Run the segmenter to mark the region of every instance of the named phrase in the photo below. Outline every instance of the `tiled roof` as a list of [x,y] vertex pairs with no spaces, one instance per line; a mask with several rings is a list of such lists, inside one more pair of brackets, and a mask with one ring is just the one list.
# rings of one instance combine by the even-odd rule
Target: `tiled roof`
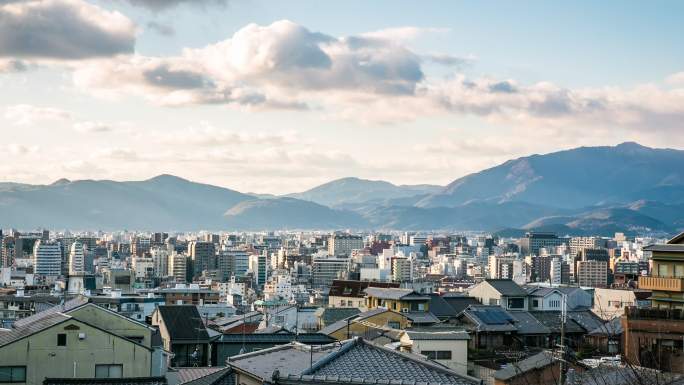
[[411,383],[464,385],[480,383],[477,379],[460,375],[441,365],[414,354],[404,353],[370,344],[359,338],[346,341],[341,348],[318,361],[309,369],[300,374],[305,375],[335,377],[341,379],[345,378],[349,381],[358,380],[365,382],[386,381],[393,383],[398,380],[405,384]]
[[263,380],[270,379],[274,371],[277,370],[283,375],[295,374],[298,375],[310,367],[314,363],[326,356],[330,353],[340,348],[338,343],[314,347],[313,353],[308,346],[296,343],[291,344],[283,345],[231,357],[227,361],[228,365],[238,370],[246,372]]
[[441,332],[405,331],[411,340],[469,340],[470,338],[466,331],[455,331]]
[[410,320],[415,324],[432,324],[440,322],[440,321],[435,315],[430,312],[414,311],[416,312],[410,312],[402,313]]
[[224,367],[197,367],[195,368],[179,368],[174,371],[177,377],[178,381],[177,385],[187,384],[198,385],[212,385],[217,380],[230,372],[230,368]]
[[70,385],[74,384],[81,385],[91,385],[89,384],[98,385],[166,385],[167,381],[166,377],[137,377],[135,378],[47,378],[43,381],[43,385]]
[[209,337],[196,306],[192,305],[171,305],[167,306],[158,306],[156,311],[159,311],[168,332],[172,340],[207,340]]
[[78,295],[79,296],[67,301],[60,305],[56,305],[46,310],[39,312],[28,317],[23,318],[14,322],[14,327],[22,327],[33,323],[43,318],[53,314],[67,312],[75,309],[88,303],[89,301],[87,297]]
[[657,244],[655,245],[650,245],[643,248],[644,251],[668,252],[684,252],[684,244]]
[[[529,313],[548,328],[551,333],[560,333],[561,329],[561,311],[534,311]],[[570,312],[569,311],[567,321],[565,324],[565,333],[586,333],[588,330],[584,328],[579,324],[570,316]]]
[[[368,295],[376,298],[398,300],[408,296],[415,297],[411,294],[415,294],[414,290],[410,289],[392,288],[386,288],[368,287],[365,291]],[[428,297],[419,295],[418,297],[428,299]]]
[[50,313],[31,323],[17,327],[16,325],[11,329],[0,329],[0,346],[4,346],[43,330],[72,318],[70,316],[59,313]]
[[215,341],[218,343],[241,343],[243,340],[248,343],[266,343],[285,344],[296,340],[303,343],[328,344],[336,341],[336,340],[323,333],[303,333],[296,335],[293,333],[270,333],[245,334],[236,333],[234,334],[223,334]]
[[[329,335],[347,326],[348,320],[349,322],[360,321],[365,320],[374,316],[390,311],[392,311],[384,308],[377,308],[361,313],[354,316],[343,319],[325,327],[318,332]],[[406,313],[396,313],[401,315],[406,318]]]
[[620,317],[615,317],[597,328],[589,332],[588,334],[594,336],[618,336],[622,334],[623,330]]
[[550,334],[550,329],[543,324],[527,311],[516,311],[508,313],[515,319],[515,325],[519,334],[535,335],[542,334]]
[[486,279],[485,281],[493,287],[500,293],[505,296],[526,296],[527,292],[520,286],[511,279]]
[[323,308],[321,315],[321,320],[324,325],[329,325],[340,320],[359,314],[361,310],[357,308]]
[[458,314],[464,310],[470,305],[476,305],[480,303],[476,298],[463,295],[461,296],[443,296],[444,301],[448,303],[454,310]]
[[510,363],[504,368],[495,372],[494,377],[495,379],[505,381],[511,379],[534,369],[540,369],[555,363],[555,360],[550,353],[544,351],[542,352],[515,363]]

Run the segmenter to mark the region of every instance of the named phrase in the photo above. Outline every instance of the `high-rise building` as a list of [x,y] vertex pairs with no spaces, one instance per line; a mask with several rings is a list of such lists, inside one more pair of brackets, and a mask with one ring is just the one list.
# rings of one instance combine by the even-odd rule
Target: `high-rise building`
[[79,241],[75,241],[71,246],[69,257],[69,275],[77,275],[85,273],[85,257],[86,247]]
[[131,254],[135,256],[141,257],[150,252],[151,245],[151,238],[139,237],[135,236],[131,241]]
[[328,239],[328,254],[335,257],[340,256],[346,257],[351,256],[353,250],[362,249],[364,246],[363,237],[355,235],[345,234],[332,234]]
[[412,282],[414,278],[414,260],[410,258],[404,257],[392,257],[392,280],[396,282]]
[[323,257],[315,257],[312,262],[312,283],[314,287],[326,287],[330,285],[334,279],[338,279],[342,272],[348,271],[351,262],[351,258],[327,256]]
[[155,246],[150,249],[150,254],[153,261],[154,275],[158,277],[162,277],[167,276],[168,272],[168,263],[170,251],[169,247],[165,246]]
[[186,272],[187,257],[184,253],[176,253],[175,251],[168,255],[168,265],[167,263],[168,270],[167,275],[173,277],[176,282],[187,282]]
[[61,254],[62,256],[61,245],[57,242],[51,242],[44,240],[39,240],[34,243],[33,256],[34,273],[41,276],[58,277],[61,273]]
[[555,233],[541,232],[528,232],[524,237],[520,239],[520,249],[522,255],[539,255],[539,250],[542,248],[551,249],[562,245],[567,244],[567,239],[558,237]]
[[194,275],[198,276],[205,270],[212,270],[216,268],[216,257],[215,246],[213,242],[194,241],[188,242],[188,253],[193,264]]
[[574,257],[578,255],[583,249],[599,249],[605,247],[605,242],[602,238],[596,237],[572,237],[569,241],[570,255]]
[[562,257],[558,256],[553,256],[550,265],[550,275],[549,277],[550,283],[555,285],[562,284],[570,284],[570,267],[567,263],[563,261]]
[[551,263],[554,257],[550,256],[532,256],[531,261],[531,267],[530,282],[547,282],[550,280],[551,272]]
[[270,265],[268,259],[268,254],[267,250],[263,250],[260,254],[249,255],[249,268],[254,275],[255,280],[258,287],[262,287],[266,282],[268,278],[268,274],[270,269]]
[[598,287],[605,288],[608,284],[608,262],[595,260],[577,261],[577,282],[579,286],[592,287]]

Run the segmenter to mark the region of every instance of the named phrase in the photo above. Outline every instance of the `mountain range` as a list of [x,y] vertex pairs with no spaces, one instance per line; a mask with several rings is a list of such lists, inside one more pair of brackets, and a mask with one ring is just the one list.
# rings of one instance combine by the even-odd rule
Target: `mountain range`
[[278,196],[243,193],[230,189],[194,182],[171,175],[161,175],[144,181],[72,180],[61,179],[49,185],[33,185],[9,182],[0,184],[0,226],[28,229],[40,227],[63,229],[216,230],[318,229],[477,230],[511,233],[533,230],[548,230],[571,235],[595,234],[608,235],[620,231],[630,234],[671,234],[684,228],[684,151],[652,148],[629,142],[615,146],[583,147],[541,155],[533,155],[510,160],[497,166],[459,178],[445,186],[425,185],[395,185],[389,182],[349,178],[338,179],[303,192]]

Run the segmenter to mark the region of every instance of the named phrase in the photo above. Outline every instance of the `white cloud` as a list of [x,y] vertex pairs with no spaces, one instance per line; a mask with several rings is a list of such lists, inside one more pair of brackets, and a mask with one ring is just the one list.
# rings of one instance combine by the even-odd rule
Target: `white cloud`
[[672,85],[684,85],[684,71],[683,71],[671,75],[666,78],[666,82]]
[[105,123],[98,121],[83,121],[81,122],[74,123],[73,127],[76,131],[84,133],[100,133],[112,131],[113,128],[109,125]]
[[4,118],[17,125],[30,125],[40,121],[64,121],[72,119],[72,114],[69,112],[61,109],[49,107],[42,107],[25,104],[18,104],[20,105],[7,106],[5,109]]
[[96,57],[105,57],[132,52],[135,44],[135,26],[132,21],[119,12],[106,10],[82,0],[31,0],[29,1],[11,2],[0,6],[0,57],[23,59],[75,60]]

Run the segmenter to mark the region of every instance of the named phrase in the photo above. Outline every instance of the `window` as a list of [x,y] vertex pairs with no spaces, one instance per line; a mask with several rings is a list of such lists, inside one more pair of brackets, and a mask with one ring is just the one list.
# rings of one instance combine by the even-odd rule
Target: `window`
[[396,329],[400,329],[400,323],[395,321],[388,321],[387,325],[388,325],[389,328]]
[[533,302],[533,307],[536,308],[539,306],[538,300],[536,299],[534,299]]
[[63,334],[63,333],[57,335],[57,346],[66,346],[67,342],[67,334]]
[[429,359],[435,359],[436,357],[436,351],[421,351],[421,354],[425,356]]
[[0,366],[0,383],[19,383],[26,382],[26,366]]
[[95,366],[95,378],[123,378],[123,364],[99,364]]
[[513,309],[520,309],[524,308],[524,298],[509,298],[508,301],[508,308]]
[[429,359],[436,360],[434,359],[441,360],[450,360],[452,356],[452,352],[450,351],[421,351],[421,354],[425,356]]

